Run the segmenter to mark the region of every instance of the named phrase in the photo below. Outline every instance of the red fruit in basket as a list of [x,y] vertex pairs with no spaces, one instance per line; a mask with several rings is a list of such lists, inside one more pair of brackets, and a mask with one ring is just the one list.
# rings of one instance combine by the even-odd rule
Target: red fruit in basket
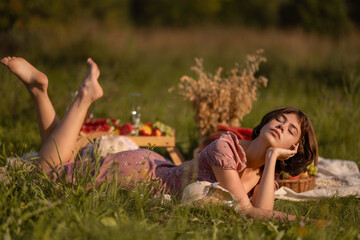
[[160,129],[158,128],[154,128],[152,131],[152,136],[162,136],[163,135]]
[[145,125],[139,128],[139,135],[144,136],[151,136],[152,132],[152,130],[150,126]]
[[85,134],[86,135],[92,133],[93,131],[91,128],[91,127],[84,125],[81,127],[81,133]]
[[106,118],[106,123],[110,126],[114,126],[115,127],[119,125],[120,121],[120,120],[113,118],[108,118],[107,120]]
[[120,131],[120,135],[128,135],[134,131],[134,130],[131,124],[129,123],[125,123],[125,124],[121,126],[120,125],[116,128]]
[[153,125],[153,123],[152,122],[148,122],[144,124],[144,125],[152,127]]
[[111,127],[107,124],[105,123],[103,124],[98,127],[98,131],[105,132],[107,132],[111,130]]
[[289,180],[296,180],[300,179],[300,175],[294,176],[289,175],[287,178]]
[[107,119],[103,118],[98,118],[100,119],[88,119],[85,123],[90,125],[94,125],[97,126],[102,125],[106,123]]
[[107,119],[89,119],[85,121],[81,128],[81,133],[86,135],[92,133],[96,131],[107,132],[111,130],[110,124],[109,126],[107,123]]

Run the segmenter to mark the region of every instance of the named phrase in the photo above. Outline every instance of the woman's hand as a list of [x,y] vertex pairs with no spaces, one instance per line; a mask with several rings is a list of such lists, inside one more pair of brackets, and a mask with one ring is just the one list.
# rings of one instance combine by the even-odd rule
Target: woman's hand
[[297,219],[296,216],[272,210],[267,209],[263,209],[254,207],[250,207],[245,209],[241,209],[239,206],[235,206],[235,211],[239,214],[248,218],[257,219],[275,219],[278,221],[284,222],[289,220],[293,221]]
[[278,160],[283,161],[288,159],[294,156],[297,152],[297,151],[299,144],[293,144],[290,149],[278,148],[271,147],[267,149],[266,155],[266,159],[270,159],[272,157],[276,158]]

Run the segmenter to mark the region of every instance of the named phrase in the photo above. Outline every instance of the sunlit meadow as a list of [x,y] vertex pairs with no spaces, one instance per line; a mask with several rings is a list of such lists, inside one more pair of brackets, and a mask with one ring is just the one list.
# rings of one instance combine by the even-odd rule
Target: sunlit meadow
[[[158,119],[176,128],[176,142],[186,159],[191,159],[193,149],[197,147],[199,135],[195,125],[194,113],[189,102],[184,102],[175,90],[169,94],[168,88],[177,87],[181,77],[185,75],[194,76],[190,69],[197,57],[203,58],[205,70],[213,74],[220,65],[226,71],[231,69],[235,62],[242,63],[246,58],[246,54],[252,54],[258,49],[263,49],[267,62],[261,64],[259,74],[268,78],[268,87],[260,89],[251,111],[240,124],[246,127],[254,127],[265,113],[276,107],[288,105],[298,107],[305,111],[313,122],[317,135],[320,155],[324,157],[352,160],[360,165],[360,108],[360,58],[360,33],[353,33],[337,41],[299,31],[253,30],[238,28],[219,28],[213,27],[182,29],[141,29],[106,27],[94,23],[78,30],[82,23],[76,23],[71,27],[39,26],[29,29],[27,33],[11,32],[8,36],[18,48],[0,48],[1,56],[12,55],[23,56],[49,76],[49,94],[60,118],[71,102],[71,92],[75,91],[86,72],[85,58],[91,57],[98,63],[101,71],[100,81],[104,89],[104,97],[96,102],[92,110],[95,117],[117,117],[124,123],[130,120],[130,94],[137,91],[142,94],[142,119],[146,122]],[[321,221],[280,223],[273,221],[255,221],[240,218],[232,209],[211,205],[202,208],[180,207],[178,200],[163,204],[160,200],[148,202],[149,193],[146,186],[140,186],[132,191],[125,190],[110,182],[88,192],[84,186],[72,186],[52,183],[46,176],[28,171],[21,165],[4,172],[0,189],[0,233],[4,239],[209,239],[294,239],[298,237],[305,239],[359,239],[360,211],[359,200],[353,197],[328,199],[297,203],[277,200],[274,208],[290,213],[309,217]],[[39,151],[40,143],[34,109],[26,90],[18,80],[3,67],[0,67],[0,94],[2,101],[0,108],[0,159],[5,164],[7,158],[21,156],[24,152]],[[328,226],[324,220],[332,222]]]

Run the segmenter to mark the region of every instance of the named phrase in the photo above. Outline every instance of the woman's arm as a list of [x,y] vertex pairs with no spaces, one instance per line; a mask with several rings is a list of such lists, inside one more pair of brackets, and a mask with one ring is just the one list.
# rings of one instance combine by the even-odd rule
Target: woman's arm
[[253,207],[248,196],[242,184],[239,176],[237,171],[235,170],[225,170],[220,167],[213,166],[212,169],[218,182],[220,186],[230,191],[239,202],[239,206],[241,209],[245,209]]
[[255,187],[253,195],[252,203],[254,207],[256,207],[264,209],[268,209],[272,210],[274,206],[274,179],[275,167],[277,159],[273,151],[269,152],[268,150],[266,154],[265,164],[263,172],[261,176],[260,183]]
[[295,220],[296,218],[295,216],[267,209],[257,208],[252,205],[238,175],[238,173],[234,170],[225,170],[220,167],[212,167],[217,180],[221,186],[228,190],[236,197],[239,202],[235,207],[235,210],[240,214],[250,218],[259,219],[266,219],[273,218],[282,221],[291,220]]
[[277,159],[282,160],[287,159],[297,153],[297,147],[293,147],[296,148],[293,150],[277,148],[269,148],[266,153],[264,170],[263,171],[260,182],[255,188],[254,191],[252,204],[255,207],[272,210],[274,206],[274,183],[275,167]]

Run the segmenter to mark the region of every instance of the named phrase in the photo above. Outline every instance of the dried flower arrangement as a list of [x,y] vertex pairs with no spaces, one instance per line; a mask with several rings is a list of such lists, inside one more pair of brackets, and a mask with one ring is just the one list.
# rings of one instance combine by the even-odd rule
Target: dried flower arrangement
[[257,99],[256,92],[258,88],[262,85],[266,87],[268,79],[262,76],[256,77],[254,75],[259,69],[260,62],[266,62],[266,58],[262,56],[263,50],[259,50],[253,55],[247,55],[245,62],[241,65],[236,63],[233,69],[225,76],[220,76],[223,70],[220,66],[214,75],[204,72],[203,59],[195,59],[196,65],[190,68],[199,76],[197,80],[185,75],[180,79],[179,88],[179,93],[184,99],[192,102],[192,105],[195,110],[195,118],[197,126],[200,132],[201,136],[205,137],[209,136],[215,132],[219,123],[238,127],[244,116],[250,112],[252,108],[252,102]]

